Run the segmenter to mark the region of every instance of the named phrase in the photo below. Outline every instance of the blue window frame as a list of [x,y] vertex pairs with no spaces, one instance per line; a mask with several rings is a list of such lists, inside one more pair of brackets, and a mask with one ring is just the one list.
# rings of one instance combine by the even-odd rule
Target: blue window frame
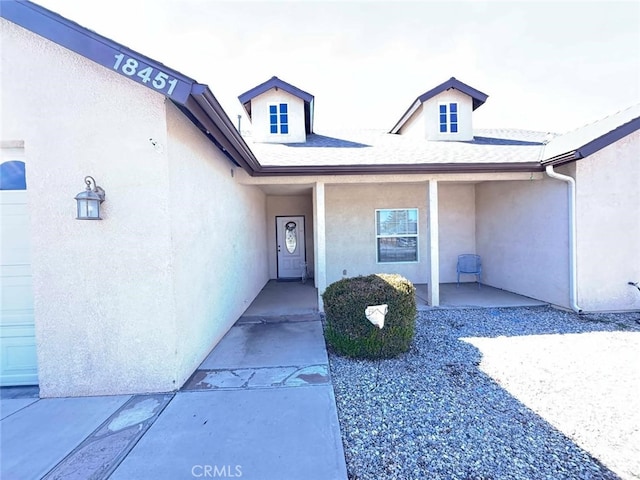
[[270,133],[275,134],[279,133],[278,132],[278,125],[277,106],[275,105],[270,105],[269,107],[270,119]]
[[448,104],[439,104],[439,121],[440,129],[439,129],[441,133],[458,133],[458,114],[457,103],[450,103]]
[[439,115],[440,131],[441,133],[445,133],[448,131],[447,126],[447,106],[448,105],[443,104],[439,105]]
[[280,103],[279,105],[270,105],[269,108],[270,130],[270,134],[288,134],[288,104],[284,103]]

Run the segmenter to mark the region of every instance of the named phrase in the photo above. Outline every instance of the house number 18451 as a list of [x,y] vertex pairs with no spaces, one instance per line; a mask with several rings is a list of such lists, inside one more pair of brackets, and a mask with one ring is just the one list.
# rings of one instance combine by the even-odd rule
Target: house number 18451
[[115,55],[115,61],[113,68],[120,71],[127,76],[136,76],[140,78],[144,84],[150,82],[153,87],[158,90],[164,90],[168,87],[166,91],[167,95],[172,94],[178,82],[177,79],[169,77],[169,75],[161,71],[155,70],[151,67],[146,67],[139,70],[140,63],[135,59],[121,53]]

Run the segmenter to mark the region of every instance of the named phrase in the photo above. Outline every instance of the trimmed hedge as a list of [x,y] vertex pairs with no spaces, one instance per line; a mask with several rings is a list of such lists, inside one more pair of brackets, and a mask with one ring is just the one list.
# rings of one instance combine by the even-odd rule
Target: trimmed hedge
[[[343,279],[328,286],[322,296],[326,317],[325,336],[330,346],[339,354],[350,357],[371,359],[380,358],[391,358],[408,351],[414,335],[416,314],[415,288],[409,280],[397,274],[377,274]],[[388,304],[388,312],[385,319],[384,328],[380,329],[369,322],[365,315],[366,306]]]

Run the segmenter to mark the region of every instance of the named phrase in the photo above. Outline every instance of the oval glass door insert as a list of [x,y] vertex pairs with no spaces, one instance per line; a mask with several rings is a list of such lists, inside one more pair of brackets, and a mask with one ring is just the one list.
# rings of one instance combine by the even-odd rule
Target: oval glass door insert
[[285,243],[287,251],[291,254],[293,254],[297,247],[297,226],[295,222],[288,222],[285,226],[286,231],[285,236]]

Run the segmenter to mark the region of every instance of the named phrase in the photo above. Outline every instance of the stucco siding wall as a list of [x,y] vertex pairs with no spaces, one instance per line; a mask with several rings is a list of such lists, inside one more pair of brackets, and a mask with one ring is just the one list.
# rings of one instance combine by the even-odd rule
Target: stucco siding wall
[[[454,89],[450,89],[435,96],[427,101],[423,105],[423,114],[425,118],[426,137],[430,140],[442,140],[461,141],[473,139],[472,108],[472,100],[469,96]],[[458,133],[440,133],[439,128],[439,103],[458,102]]]
[[[303,100],[280,89],[272,89],[256,97],[251,102],[252,122],[252,137],[255,142],[276,143],[303,143],[306,139],[304,108],[304,102]],[[275,104],[277,105],[281,103],[288,103],[288,117],[289,125],[288,134],[270,134],[269,106]]]
[[301,195],[279,196],[275,195],[267,197],[267,252],[269,264],[269,278],[274,279],[278,278],[277,267],[276,217],[277,216],[305,216],[305,239],[306,261],[309,274],[313,276],[314,255],[313,203],[311,195]]
[[477,252],[483,259],[483,282],[496,287],[565,307],[569,304],[567,187],[563,182],[546,179],[539,181],[484,182],[476,185],[476,232]]
[[174,283],[177,347],[176,351],[177,359],[176,387],[180,387],[254,299],[268,279],[267,274],[265,227],[265,195],[259,188],[239,185],[232,176],[232,163],[195,128],[174,105],[167,101],[168,146],[170,183],[169,192]]
[[584,159],[575,163],[577,188],[578,290],[579,306],[586,311],[597,310],[627,310],[640,309],[640,292],[626,283],[640,281],[640,132],[636,132]]
[[[374,273],[399,273],[415,283],[426,283],[428,276],[428,252],[427,223],[428,205],[427,188],[426,184],[335,185],[326,187],[326,234],[327,256],[327,285],[343,277],[344,269],[349,277]],[[440,259],[440,283],[454,282],[456,278],[456,263],[458,253],[475,253],[475,189],[473,184],[439,183],[438,197]],[[419,263],[376,263],[375,209],[419,208],[418,226],[419,230]]]
[[[439,213],[440,283],[447,283],[456,282],[457,255],[465,253],[475,253],[476,247],[475,226],[475,184],[455,184],[439,183],[438,192]],[[460,281],[470,281],[476,278],[471,276],[463,276]]]
[[[167,155],[152,146],[150,137],[166,145],[165,105],[162,96],[2,19],[2,122],[1,141],[24,140],[31,219],[35,322],[41,397],[109,394],[171,390],[176,369],[175,308],[173,298]],[[77,221],[73,197],[84,188],[83,177],[91,174],[106,191],[102,221]]]
[[[341,279],[345,269],[349,277],[376,273],[399,273],[415,283],[425,283],[427,276],[427,189],[426,184],[378,185],[370,185],[326,186],[326,229],[327,285]],[[418,222],[419,234],[419,263],[377,263],[376,250],[375,210],[383,208],[401,209],[408,208],[419,208]]]

